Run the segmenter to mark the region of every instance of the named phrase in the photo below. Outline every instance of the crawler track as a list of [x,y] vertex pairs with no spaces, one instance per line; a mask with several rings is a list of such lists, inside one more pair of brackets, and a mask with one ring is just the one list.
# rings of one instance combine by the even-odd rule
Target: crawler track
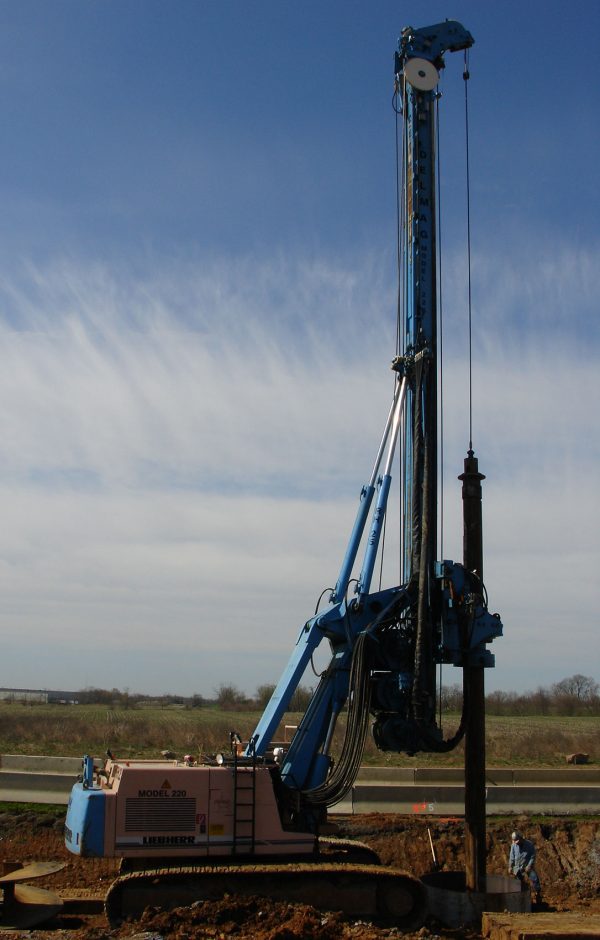
[[378,853],[366,843],[354,840],[320,836],[318,840],[318,846],[322,862],[327,863],[347,863],[365,865],[381,865],[381,859]]
[[425,892],[420,883],[406,872],[374,865],[323,863],[299,863],[279,865],[208,865],[135,872],[120,876],[111,886],[105,898],[105,909],[109,922],[114,925],[129,917],[137,917],[148,907],[166,909],[189,905],[197,901],[216,900],[227,894],[239,896],[266,896],[272,899],[309,904],[321,910],[336,910],[355,917],[374,917],[393,921],[395,925],[404,929],[416,929],[422,925],[426,912]]

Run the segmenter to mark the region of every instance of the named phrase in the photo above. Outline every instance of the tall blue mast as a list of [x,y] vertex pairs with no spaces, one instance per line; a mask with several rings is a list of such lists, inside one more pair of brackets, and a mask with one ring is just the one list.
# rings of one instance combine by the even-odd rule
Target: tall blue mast
[[[474,39],[459,23],[449,21],[423,29],[404,29],[395,58],[395,82],[404,117],[403,152],[403,292],[405,300],[402,347],[393,364],[396,374],[395,391],[371,476],[361,489],[357,513],[338,578],[328,593],[328,604],[301,627],[296,646],[247,747],[246,755],[255,759],[264,755],[316,648],[326,640],[332,655],[287,751],[281,756],[280,779],[293,807],[291,814],[309,824],[323,808],[338,801],[356,777],[369,724],[377,746],[385,751],[451,750],[462,736],[464,720],[453,737],[445,741],[436,721],[436,668],[438,664],[493,666],[494,658],[485,646],[503,632],[499,617],[488,612],[481,578],[461,564],[436,560],[437,500],[437,370],[438,362],[436,277],[436,90],[445,52],[470,48]],[[401,584],[373,591],[371,586],[385,519],[397,439],[403,443],[403,574]],[[339,756],[334,760],[331,752],[335,726],[342,709],[346,709],[346,732]],[[366,542],[361,568],[355,573],[360,546]]]
[[[404,484],[403,580],[407,582],[418,574],[423,563],[432,565],[436,557],[437,512],[437,351],[436,124],[436,91],[445,52],[467,49],[475,42],[470,33],[457,21],[447,21],[430,27],[415,29],[408,27],[403,30],[395,58],[396,85],[404,114],[403,163],[405,176],[403,190],[403,214],[404,292],[405,314],[403,355],[395,366],[410,376],[404,431],[405,455]],[[423,519],[427,522],[427,546],[423,544]]]

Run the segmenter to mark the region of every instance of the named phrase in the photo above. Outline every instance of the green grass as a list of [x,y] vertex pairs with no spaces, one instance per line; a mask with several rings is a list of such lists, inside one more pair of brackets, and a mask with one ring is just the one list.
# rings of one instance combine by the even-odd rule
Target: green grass
[[38,816],[46,816],[50,818],[54,818],[62,816],[66,811],[66,807],[61,805],[53,804],[24,803],[20,802],[5,801],[7,802],[0,802],[0,813],[18,814],[29,813],[34,813]]
[[[109,748],[118,757],[157,757],[162,750],[170,749],[180,756],[188,752],[196,755],[210,754],[228,747],[229,731],[234,730],[247,740],[261,715],[258,711],[224,711],[212,706],[197,709],[149,706],[127,709],[114,709],[96,705],[29,705],[0,703],[0,753],[81,756],[86,753],[101,755]],[[589,752],[592,760],[600,755],[600,720],[596,717],[508,717],[488,716],[486,724],[487,766],[565,766],[565,755],[577,751]],[[379,752],[369,737],[363,763],[370,765],[409,766],[462,766],[465,757],[462,745],[448,754],[419,754],[414,757]],[[298,714],[287,714],[276,737],[284,740],[284,724],[296,725],[302,717]],[[450,736],[458,723],[457,714],[445,717],[445,737]],[[343,721],[336,735],[336,747],[341,742]]]
[[191,709],[148,707],[137,709],[114,709],[96,705],[81,706],[0,704],[0,753],[61,755],[66,756],[79,756],[85,753],[102,754],[108,747],[119,756],[154,757],[166,748],[181,753],[203,753],[221,749],[227,746],[229,731],[235,730],[247,735],[254,726],[256,714],[247,712],[224,712],[217,709]]
[[[600,755],[600,720],[596,717],[530,716],[526,717],[488,716],[486,720],[486,762],[488,766],[503,767],[551,767],[566,766],[566,754],[582,751],[589,754],[592,761]],[[462,766],[464,762],[464,747],[461,743],[456,749],[446,754],[419,754],[412,758],[401,755],[389,755],[379,753],[372,742],[368,742],[363,763],[372,765],[411,766],[417,767],[440,766]],[[459,715],[448,715],[446,721],[445,737],[451,736],[459,721]]]

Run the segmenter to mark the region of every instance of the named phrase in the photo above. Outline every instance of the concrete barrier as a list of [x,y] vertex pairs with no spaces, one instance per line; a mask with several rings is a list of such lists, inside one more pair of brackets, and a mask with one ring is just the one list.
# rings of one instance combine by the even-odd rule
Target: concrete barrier
[[37,773],[48,773],[69,774],[76,777],[81,771],[82,757],[69,757],[34,755],[0,755],[0,771],[23,771]]
[[81,770],[82,758],[62,757],[52,757],[40,755],[0,755],[0,802],[46,803],[64,805],[68,803],[70,792]]
[[[428,786],[390,786],[383,784],[356,784],[352,790],[352,814],[376,812],[409,815],[462,815],[464,811],[464,788],[460,786],[442,786],[438,785]],[[333,812],[345,812],[336,806]]]
[[[376,812],[405,814],[464,815],[464,772],[462,768],[390,768],[363,767],[360,771],[352,791],[332,811],[342,813],[361,813]],[[488,814],[540,813],[557,814],[588,813],[600,814],[600,768],[574,766],[566,768],[488,768],[486,772],[486,804]]]
[[372,782],[387,783],[392,785],[403,784],[413,784],[416,772],[416,768],[378,767],[365,766],[360,768],[357,780],[364,782]]
[[581,786],[600,785],[600,768],[581,766],[572,766],[564,769],[530,769],[526,768],[513,770],[513,777],[515,785],[532,784],[539,786],[544,785]]
[[[600,767],[589,767],[574,766],[566,768],[486,768],[486,782],[488,786],[507,785],[519,786],[531,784],[537,786],[551,785],[568,786],[600,786]],[[358,774],[357,783],[387,783],[391,785],[441,783],[445,784],[464,785],[464,770],[458,767],[434,768],[362,767]]]
[[486,786],[514,785],[514,771],[509,768],[488,768],[486,771]]
[[[333,808],[334,813],[363,813],[376,812],[405,814],[460,815],[464,813],[463,768],[417,768],[363,767],[360,771],[354,786],[344,799]],[[490,768],[486,771],[486,804],[488,814],[541,813],[569,814],[574,813],[600,814],[600,768],[572,766],[567,768],[522,769]],[[20,755],[0,755],[0,801],[67,804],[72,786],[81,770],[81,758]]]
[[462,768],[423,768],[421,769],[415,769],[415,784],[435,784],[439,783],[444,784],[464,785],[464,772]]

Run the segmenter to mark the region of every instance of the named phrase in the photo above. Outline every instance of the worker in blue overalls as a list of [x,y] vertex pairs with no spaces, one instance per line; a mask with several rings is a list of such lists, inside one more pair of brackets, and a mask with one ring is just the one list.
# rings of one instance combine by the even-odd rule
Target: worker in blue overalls
[[534,901],[538,904],[541,900],[541,887],[539,879],[534,867],[536,852],[534,844],[529,840],[525,839],[519,831],[514,831],[511,835],[512,842],[510,851],[508,868],[509,874],[521,879],[525,876],[528,878],[534,893]]

